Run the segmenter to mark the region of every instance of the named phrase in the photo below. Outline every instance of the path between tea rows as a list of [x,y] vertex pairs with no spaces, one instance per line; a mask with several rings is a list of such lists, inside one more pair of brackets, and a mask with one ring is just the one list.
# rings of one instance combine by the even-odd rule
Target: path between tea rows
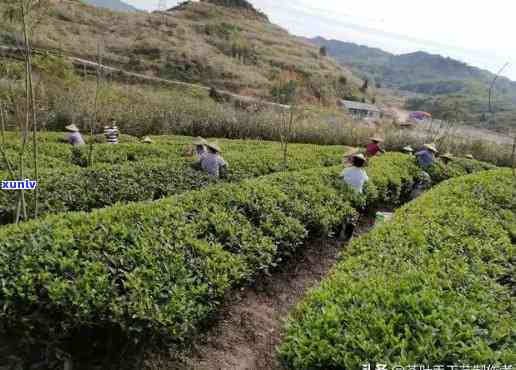
[[[305,245],[297,256],[291,258],[282,265],[280,269],[269,276],[261,277],[256,284],[233,293],[225,303],[209,332],[200,336],[195,342],[190,352],[173,361],[162,356],[153,356],[147,363],[147,370],[273,370],[280,369],[276,354],[276,347],[280,342],[282,328],[289,312],[304,296],[309,289],[316,286],[327,276],[331,269],[337,263],[339,252],[348,244],[332,240],[316,240]],[[366,219],[360,227],[359,233],[365,233],[369,228],[370,219]]]

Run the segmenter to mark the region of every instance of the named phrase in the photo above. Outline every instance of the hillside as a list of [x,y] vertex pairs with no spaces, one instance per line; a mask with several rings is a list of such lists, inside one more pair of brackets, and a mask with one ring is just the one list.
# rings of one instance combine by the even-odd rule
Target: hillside
[[[51,7],[39,26],[34,40],[36,47],[60,49],[75,56],[94,60],[97,55],[97,47],[100,42],[104,63],[136,72],[164,78],[198,83],[225,89],[245,95],[253,95],[273,99],[272,95],[277,95],[279,83],[294,79],[304,83],[306,97],[330,102],[337,96],[361,96],[358,87],[360,83],[351,73],[330,58],[320,57],[318,48],[304,43],[281,28],[269,22],[265,15],[255,10],[246,0],[211,0],[199,2],[187,2],[166,12],[156,12],[149,14],[144,12],[130,13],[115,12],[86,5],[76,0],[64,0]],[[14,44],[18,37],[9,23],[3,21],[0,25],[0,44]]]
[[139,10],[136,8],[126,3],[119,0],[82,0],[84,3],[90,5],[109,9],[114,11],[129,12],[135,12]]
[[[351,43],[317,37],[309,41],[315,44],[326,47],[329,55],[364,78],[368,78],[380,86],[421,94],[422,96],[407,102],[407,109],[423,109],[432,111],[439,116],[449,114],[449,109],[443,106],[451,102],[451,105],[460,104],[461,115],[472,124],[485,124],[489,119],[488,114],[488,90],[495,75],[491,72],[474,67],[453,59],[421,52],[417,52],[408,54],[396,55],[377,49]],[[502,77],[497,81],[496,90],[496,104],[497,116],[495,121],[490,123],[498,128],[506,127],[512,125],[516,116],[516,109],[513,102],[516,98],[516,82]]]

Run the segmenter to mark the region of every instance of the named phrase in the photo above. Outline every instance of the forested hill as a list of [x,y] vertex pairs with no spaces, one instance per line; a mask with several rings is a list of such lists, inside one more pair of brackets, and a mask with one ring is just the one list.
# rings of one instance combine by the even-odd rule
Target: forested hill
[[[488,93],[490,85],[495,77],[494,73],[474,67],[453,59],[420,51],[408,54],[395,55],[379,49],[335,40],[327,40],[321,37],[310,39],[313,44],[325,47],[328,54],[364,78],[368,78],[378,86],[393,88],[426,95],[408,102],[408,109],[419,109],[432,110],[436,113],[443,109],[442,105],[447,102],[452,102],[453,107],[458,104],[468,120],[475,124],[487,124],[489,120],[487,116],[488,108]],[[495,122],[490,122],[498,128],[515,125],[516,111],[516,82],[500,76],[496,85],[497,109],[500,113]]]

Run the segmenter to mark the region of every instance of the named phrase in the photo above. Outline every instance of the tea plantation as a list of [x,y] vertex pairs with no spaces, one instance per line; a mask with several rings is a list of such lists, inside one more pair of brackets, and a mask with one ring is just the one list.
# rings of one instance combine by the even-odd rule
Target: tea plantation
[[[204,328],[229,292],[278,266],[286,256],[296,255],[305,242],[318,237],[332,237],[345,218],[356,218],[359,213],[382,206],[397,206],[405,203],[421,172],[412,157],[392,152],[372,159],[367,169],[370,179],[364,195],[357,195],[339,181],[340,162],[348,147],[290,144],[288,166],[284,168],[280,144],[271,142],[219,140],[231,169],[227,179],[216,182],[191,168],[192,159],[182,154],[191,137],[156,137],[153,145],[140,144],[128,137],[120,145],[95,144],[93,166],[83,167],[73,162],[74,158],[87,158],[87,147],[72,155],[69,146],[57,142],[59,134],[48,134],[40,139],[41,161],[38,198],[41,218],[10,226],[16,207],[15,193],[0,191],[0,214],[5,225],[0,226],[0,331],[16,339],[26,365],[51,354],[64,353],[75,358],[104,357],[107,352],[153,344],[182,345]],[[291,317],[281,355],[287,367],[299,369],[351,368],[365,359],[405,362],[422,358],[422,352],[431,360],[480,359],[510,360],[514,342],[514,263],[515,212],[514,181],[509,171],[497,170],[448,182],[401,210],[395,220],[354,243],[339,267],[321,288],[313,292]],[[430,173],[435,182],[493,168],[487,164],[470,160],[459,160],[446,167],[437,164]],[[29,211],[33,204],[31,194],[27,193]],[[8,149],[14,152],[18,145],[13,141]],[[9,177],[5,167],[0,179]]]

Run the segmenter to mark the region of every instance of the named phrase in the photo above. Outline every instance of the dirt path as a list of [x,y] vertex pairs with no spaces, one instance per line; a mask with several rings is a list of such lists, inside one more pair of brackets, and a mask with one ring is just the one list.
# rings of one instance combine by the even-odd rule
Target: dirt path
[[308,289],[317,285],[328,273],[331,268],[337,261],[338,252],[345,244],[334,241],[323,240],[313,242],[303,247],[301,254],[287,262],[281,270],[263,278],[252,287],[245,288],[236,293],[226,302],[214,327],[205,335],[196,341],[191,354],[179,364],[156,359],[151,360],[148,369],[209,370],[261,370],[278,368],[275,347],[279,344],[280,334],[284,321],[292,307],[301,299]]

